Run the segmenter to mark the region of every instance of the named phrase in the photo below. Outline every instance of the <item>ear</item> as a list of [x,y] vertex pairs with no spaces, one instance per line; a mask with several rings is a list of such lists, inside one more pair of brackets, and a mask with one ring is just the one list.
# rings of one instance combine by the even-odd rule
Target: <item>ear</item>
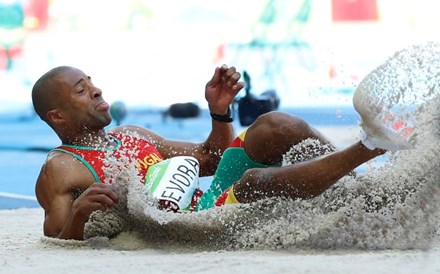
[[47,118],[48,120],[51,124],[58,125],[64,123],[65,119],[64,120],[63,116],[59,110],[55,109],[52,109],[54,110],[50,110],[47,114]]

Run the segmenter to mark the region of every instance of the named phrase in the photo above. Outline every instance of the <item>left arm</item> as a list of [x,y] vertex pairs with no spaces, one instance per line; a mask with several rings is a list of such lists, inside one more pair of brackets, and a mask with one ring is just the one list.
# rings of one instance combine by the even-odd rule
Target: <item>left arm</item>
[[[217,121],[212,119],[212,129],[206,140],[202,143],[197,144],[189,142],[168,140],[144,128],[130,128],[130,130],[134,129],[143,136],[153,143],[164,158],[169,158],[181,155],[193,156],[198,159],[200,166],[200,176],[209,176],[214,173],[224,151],[228,146],[234,137],[234,131],[231,123]],[[226,115],[230,105],[240,90],[244,87],[244,83],[239,81],[241,74],[233,67],[228,67],[224,65],[216,68],[212,79],[206,84],[205,93],[205,97],[208,103],[210,112],[217,115]]]
[[[236,70],[234,66],[229,68],[225,65],[215,68],[215,72],[211,80],[206,84],[205,97],[208,103],[210,113],[217,115],[226,115],[230,109],[230,106],[238,93],[244,86],[244,82],[239,82],[241,75]],[[234,131],[231,122],[222,122],[212,119],[212,129],[206,141],[202,144],[201,159],[201,168],[202,166],[201,173],[206,171],[208,175],[212,175],[215,171],[224,151],[234,138]]]

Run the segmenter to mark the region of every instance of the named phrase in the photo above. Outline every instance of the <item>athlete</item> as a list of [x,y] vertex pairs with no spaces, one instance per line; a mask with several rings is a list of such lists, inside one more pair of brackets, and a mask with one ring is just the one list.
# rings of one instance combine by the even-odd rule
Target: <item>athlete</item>
[[[206,84],[205,93],[212,119],[212,131],[203,143],[168,140],[147,129],[136,126],[120,126],[108,131],[104,130],[112,121],[109,111],[109,105],[104,101],[101,90],[94,85],[90,76],[76,68],[65,66],[57,67],[44,74],[35,84],[32,91],[32,100],[36,112],[54,131],[60,138],[62,145],[50,152],[42,168],[36,183],[36,196],[45,213],[44,234],[51,237],[82,240],[84,236],[84,226],[93,210],[107,210],[118,202],[118,194],[104,182],[111,183],[107,170],[113,165],[118,170],[131,167],[126,166],[127,161],[138,169],[141,179],[152,165],[177,156],[192,156],[200,163],[200,176],[209,176],[215,174],[212,185],[194,206],[195,211],[226,203],[247,203],[269,197],[310,198],[318,195],[361,164],[386,152],[381,149],[369,149],[359,142],[345,149],[293,165],[281,167],[282,155],[294,145],[308,138],[316,139],[325,145],[330,143],[323,135],[300,118],[279,112],[273,112],[262,115],[244,132],[235,139],[229,107],[244,84],[240,80],[241,75],[235,68],[224,65],[216,68],[212,79]],[[114,162],[105,160],[110,157]]]

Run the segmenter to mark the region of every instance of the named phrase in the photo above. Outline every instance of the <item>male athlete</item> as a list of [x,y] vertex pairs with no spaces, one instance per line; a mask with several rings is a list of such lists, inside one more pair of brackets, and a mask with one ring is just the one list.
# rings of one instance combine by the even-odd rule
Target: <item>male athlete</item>
[[[386,152],[381,149],[368,149],[360,141],[345,149],[293,165],[281,167],[282,155],[294,145],[308,138],[316,139],[325,145],[330,143],[323,135],[300,118],[279,112],[273,112],[262,115],[244,132],[235,139],[229,108],[237,94],[244,86],[236,69],[225,65],[216,68],[212,79],[206,84],[205,93],[212,119],[212,129],[206,140],[202,143],[168,140],[147,129],[136,126],[120,126],[108,131],[104,130],[112,121],[109,111],[109,105],[104,101],[101,90],[94,85],[90,76],[76,68],[65,66],[57,67],[44,74],[35,84],[32,91],[32,100],[36,112],[54,131],[60,138],[62,145],[50,152],[42,168],[36,184],[36,196],[45,213],[44,234],[51,237],[82,240],[84,236],[84,226],[92,212],[98,210],[104,211],[118,202],[118,195],[104,182],[111,183],[105,171],[112,164],[105,160],[109,157],[120,161],[118,168],[124,168],[127,160],[138,168],[140,179],[144,177],[150,167],[164,160],[180,156],[192,156],[199,162],[201,176],[209,176],[215,173],[212,185],[200,198],[194,210],[201,210],[227,203],[247,203],[270,197],[311,198],[320,194],[359,165]],[[150,98],[154,102],[154,93]]]

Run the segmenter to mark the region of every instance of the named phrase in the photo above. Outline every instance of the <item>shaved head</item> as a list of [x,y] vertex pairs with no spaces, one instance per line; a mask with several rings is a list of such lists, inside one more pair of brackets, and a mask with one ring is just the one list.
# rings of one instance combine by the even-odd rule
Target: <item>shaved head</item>
[[32,91],[32,100],[34,108],[36,112],[42,120],[48,123],[47,114],[50,110],[54,108],[57,104],[58,97],[56,95],[56,86],[54,83],[54,79],[65,71],[75,69],[68,66],[61,66],[52,69],[39,78],[34,85]]
[[82,70],[68,66],[61,66],[52,69],[46,73],[37,80],[32,89],[32,100],[35,111],[39,116],[45,122],[59,135],[62,140],[69,142],[81,135],[88,134],[84,131],[100,131],[113,120],[109,111],[109,106],[102,96],[102,91],[92,83],[90,76],[86,75]]

